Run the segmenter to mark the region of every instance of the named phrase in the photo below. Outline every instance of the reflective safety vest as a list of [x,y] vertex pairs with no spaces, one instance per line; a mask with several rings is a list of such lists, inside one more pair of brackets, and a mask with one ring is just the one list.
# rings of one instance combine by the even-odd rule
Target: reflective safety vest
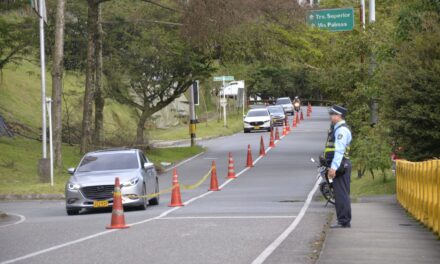
[[[335,138],[336,132],[337,130],[342,127],[348,127],[346,123],[343,123],[335,129],[333,124],[329,130],[328,135],[328,136],[324,152],[324,157],[330,165],[334,157],[335,149],[335,142],[336,136]],[[349,156],[350,146],[347,146],[344,153],[344,158],[349,160]]]

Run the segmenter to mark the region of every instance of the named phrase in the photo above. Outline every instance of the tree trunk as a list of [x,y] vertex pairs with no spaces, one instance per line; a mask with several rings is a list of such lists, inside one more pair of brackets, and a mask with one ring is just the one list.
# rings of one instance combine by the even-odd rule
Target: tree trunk
[[80,150],[82,154],[90,150],[91,136],[91,122],[93,111],[93,102],[95,83],[96,62],[95,61],[95,43],[97,27],[98,17],[98,11],[99,3],[97,3],[93,0],[88,0],[88,13],[87,28],[88,36],[87,55],[86,78],[85,91],[84,95],[83,108],[83,115],[81,135],[81,143]]
[[140,116],[138,121],[137,128],[136,144],[138,145],[142,145],[145,143],[144,138],[145,124],[148,119],[149,115],[147,111],[143,111]]
[[53,54],[52,86],[52,96],[53,104],[52,108],[53,136],[54,158],[54,163],[55,167],[60,168],[62,164],[62,93],[63,75],[64,37],[65,13],[65,0],[58,0],[57,2],[55,24],[55,40]]
[[102,50],[102,36],[103,34],[101,20],[101,5],[98,8],[98,19],[96,39],[95,47],[96,63],[96,78],[94,98],[95,102],[95,118],[94,141],[94,145],[101,146],[104,140],[103,115],[105,100],[103,96],[102,89],[102,69],[103,65]]

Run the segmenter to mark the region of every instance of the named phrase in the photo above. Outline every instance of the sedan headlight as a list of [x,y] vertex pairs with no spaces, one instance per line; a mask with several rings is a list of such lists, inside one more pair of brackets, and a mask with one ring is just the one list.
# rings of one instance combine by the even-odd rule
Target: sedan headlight
[[134,178],[129,181],[122,184],[123,187],[127,187],[136,185],[139,181],[139,180],[138,176],[137,178]]
[[250,122],[246,121],[243,122],[246,124],[250,124]]
[[78,184],[72,183],[68,183],[67,186],[68,190],[73,191],[77,191],[79,190],[81,186]]
[[264,123],[269,123],[271,121],[269,120],[265,120]]

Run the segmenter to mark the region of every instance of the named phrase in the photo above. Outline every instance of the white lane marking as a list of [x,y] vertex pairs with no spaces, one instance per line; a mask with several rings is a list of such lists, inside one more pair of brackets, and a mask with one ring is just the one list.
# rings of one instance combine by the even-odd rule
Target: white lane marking
[[304,216],[306,212],[309,207],[312,200],[314,194],[318,188],[321,181],[320,177],[316,182],[313,188],[308,195],[306,200],[298,215],[294,220],[283,233],[278,236],[252,263],[253,264],[260,264],[264,262],[277,248],[295,229],[298,225]]
[[24,222],[26,220],[25,216],[13,213],[7,213],[7,215],[10,215],[19,217],[19,220],[13,223],[8,224],[4,225],[1,225],[0,228],[2,228],[10,226],[17,225]]
[[[45,249],[28,254],[20,257],[2,262],[0,264],[8,264],[27,259],[46,253],[65,247],[85,241],[91,239],[107,234],[117,231],[117,229],[113,229],[98,233],[65,243],[61,244]],[[149,222],[155,220],[160,219],[177,210],[184,207],[175,207],[164,212],[158,216],[150,218],[137,222],[127,225],[133,226]],[[184,201],[184,205],[187,205],[214,192],[208,191],[185,202]],[[202,152],[174,166],[175,167],[179,166],[205,153]],[[220,187],[221,188],[225,186],[234,179],[229,179],[223,183]],[[245,168],[235,176],[239,176],[251,168]],[[254,163],[255,164],[261,159],[256,159]],[[266,153],[272,149],[268,148]],[[174,169],[171,168],[167,170]]]
[[268,215],[270,216],[194,216],[174,217],[164,217],[159,220],[173,220],[202,219],[289,219],[297,217],[292,215],[287,215],[281,216],[283,215],[276,216],[272,216]]
[[169,168],[165,170],[164,171],[164,172],[168,172],[188,162],[206,153],[204,152],[206,151],[204,151],[200,153],[191,157],[180,162],[170,168]]

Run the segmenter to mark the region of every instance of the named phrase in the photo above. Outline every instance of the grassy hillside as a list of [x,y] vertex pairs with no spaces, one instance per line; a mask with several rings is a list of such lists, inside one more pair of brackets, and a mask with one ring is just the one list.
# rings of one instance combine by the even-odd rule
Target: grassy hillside
[[[39,138],[41,126],[40,72],[39,67],[32,63],[24,60],[21,65],[10,65],[5,68],[2,74],[2,79],[0,83],[0,113],[7,121],[20,127],[21,129],[26,128],[22,132],[35,138]],[[106,141],[113,141],[116,145],[120,142],[127,143],[133,142],[136,131],[137,115],[136,111],[126,106],[109,99],[106,99],[104,118],[105,137]],[[84,77],[82,74],[67,72],[64,79],[63,116],[63,125],[66,129],[68,120],[72,131],[78,131],[81,125],[82,111],[82,103],[84,92]],[[242,119],[241,115],[233,115],[229,117],[229,125],[227,129],[223,127],[222,123],[215,120],[210,120],[207,125],[204,123],[198,125],[197,137],[207,137],[227,135],[240,131],[242,127],[241,121]],[[151,139],[166,140],[186,139],[189,137],[187,125],[183,124],[177,127],[166,129],[154,129],[150,130]],[[46,93],[49,98],[51,94],[51,77],[50,72],[47,72],[47,76]],[[200,112],[199,116],[204,116],[205,113],[201,111],[203,107],[201,106],[197,108]],[[208,108],[215,110],[212,103],[208,101]]]
[[[66,144],[63,147],[63,168],[55,173],[55,186],[51,187],[47,184],[39,183],[37,172],[38,161],[41,157],[41,142],[36,140],[28,139],[18,135],[13,138],[0,137],[0,194],[28,194],[51,193],[63,193],[64,186],[69,176],[66,172],[67,167],[76,166],[81,157],[78,147]],[[39,138],[41,129],[40,80],[39,67],[29,61],[24,61],[19,65],[9,65],[3,70],[0,85],[0,114],[7,120],[8,124],[21,133],[35,139]],[[135,111],[114,101],[107,99],[105,109],[105,133],[106,139],[114,144],[120,143],[124,145],[134,140],[137,120]],[[72,129],[78,131],[80,127],[80,121],[82,117],[82,103],[84,87],[84,76],[76,73],[66,73],[64,81],[63,116],[63,126],[67,127],[67,118]],[[193,148],[178,148],[154,149],[146,153],[149,158],[157,164],[164,161],[173,163],[204,151],[200,146]],[[230,119],[230,128],[224,128],[215,119],[207,124],[199,124],[198,137],[225,135],[241,130],[241,116]],[[185,139],[189,138],[187,124],[165,130],[150,130],[152,138],[167,140]],[[51,77],[48,71],[47,76],[47,97],[51,95]]]
[[[26,61],[19,65],[8,65],[2,74],[2,80],[0,84],[0,113],[10,122],[17,122],[39,133],[38,129],[41,127],[40,84],[40,75],[39,68],[34,64]],[[64,81],[63,121],[66,126],[67,116],[71,126],[78,128],[82,115],[82,100],[84,92],[84,76],[80,74],[67,72],[65,76]],[[136,127],[136,116],[134,111],[126,106],[117,103],[111,100],[107,100],[104,115],[106,137],[112,137],[116,132],[120,133],[122,130],[126,135],[123,136],[134,138]],[[50,72],[47,72],[47,76],[46,93],[49,98],[51,94],[51,77]]]
[[[60,194],[64,192],[64,187],[70,175],[66,171],[68,167],[74,167],[79,163],[81,156],[76,146],[63,145],[63,160],[64,166],[60,171],[56,171],[54,177],[54,188],[46,183],[40,183],[37,172],[37,167],[38,161],[41,157],[41,141],[26,139],[18,136],[14,138],[0,137],[0,194],[52,194],[50,193]],[[174,163],[203,151],[202,147],[177,148],[155,149],[146,152],[147,157],[156,164],[158,164],[163,161]]]

